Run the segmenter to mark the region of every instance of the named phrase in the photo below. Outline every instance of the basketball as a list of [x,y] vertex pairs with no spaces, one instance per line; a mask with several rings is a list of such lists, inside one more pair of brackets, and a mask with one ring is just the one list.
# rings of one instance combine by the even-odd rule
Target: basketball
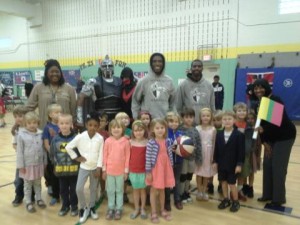
[[192,153],[193,155],[194,149],[194,144],[191,138],[187,136],[179,136],[174,142],[174,146],[176,146],[175,153],[180,156],[183,157],[189,157]]

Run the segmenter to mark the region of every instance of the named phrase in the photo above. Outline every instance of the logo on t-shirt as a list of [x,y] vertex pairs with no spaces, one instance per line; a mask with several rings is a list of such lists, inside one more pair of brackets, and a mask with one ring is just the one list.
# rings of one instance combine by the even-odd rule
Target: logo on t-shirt
[[198,88],[194,88],[196,89],[191,90],[190,95],[191,93],[192,98],[195,103],[200,103],[202,98],[205,98],[206,94],[203,92],[201,92]]
[[167,92],[167,89],[165,87],[159,86],[161,85],[157,82],[155,82],[150,86],[151,90],[151,93],[152,91],[153,96],[155,99],[159,99],[163,92]]

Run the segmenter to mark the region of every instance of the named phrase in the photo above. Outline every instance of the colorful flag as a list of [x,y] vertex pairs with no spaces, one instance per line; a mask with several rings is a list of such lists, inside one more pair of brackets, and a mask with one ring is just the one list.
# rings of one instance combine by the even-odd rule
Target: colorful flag
[[264,97],[262,97],[260,104],[258,115],[258,118],[262,119],[271,123],[275,125],[280,126],[282,121],[284,107],[283,105],[268,98]]

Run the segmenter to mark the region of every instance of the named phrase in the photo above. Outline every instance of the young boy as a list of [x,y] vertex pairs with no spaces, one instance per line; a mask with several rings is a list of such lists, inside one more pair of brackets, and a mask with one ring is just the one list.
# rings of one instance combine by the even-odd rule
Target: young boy
[[[216,110],[213,117],[213,124],[217,131],[221,130],[223,129],[222,122],[222,110]],[[214,194],[214,190],[213,179],[215,177],[211,177],[208,182],[207,189],[208,194]],[[218,193],[221,194],[222,194],[222,188],[220,183],[219,182],[218,189]]]
[[[230,212],[236,212],[239,210],[240,206],[238,199],[238,193],[236,185],[237,174],[241,172],[241,169],[244,161],[245,153],[245,140],[241,132],[234,128],[235,119],[236,117],[233,111],[224,111],[222,118],[222,122],[225,129],[217,132],[215,147],[214,158],[214,166],[218,171],[218,178],[222,185],[223,195],[224,198],[217,208],[221,209],[225,209],[231,205]],[[232,195],[233,199],[232,206],[228,197],[228,184]]]
[[199,133],[195,127],[194,128],[195,113],[194,109],[190,108],[186,108],[182,111],[181,116],[183,121],[183,125],[179,128],[182,132],[182,135],[185,135],[191,138],[195,146],[194,154],[187,158],[184,158],[182,164],[182,169],[180,177],[180,191],[182,203],[192,202],[192,198],[190,197],[189,190],[190,184],[195,168],[195,162],[197,165],[201,165],[202,161],[202,154],[201,141]]
[[52,139],[50,147],[50,158],[51,162],[54,167],[54,175],[59,178],[60,192],[62,199],[62,207],[58,214],[62,216],[66,215],[70,210],[71,206],[71,216],[75,216],[78,215],[78,201],[76,193],[76,188],[77,178],[79,167],[79,163],[71,159],[66,150],[65,147],[70,141],[74,139],[75,134],[72,130],[72,116],[68,114],[61,114],[58,119],[58,125],[60,132]]
[[[245,103],[241,102],[237,102],[233,107],[233,109],[236,115],[236,120],[235,125],[240,132],[244,134],[247,126],[247,106]],[[245,188],[246,187],[243,188],[245,178],[250,175],[250,168],[246,165],[249,165],[249,162],[248,164],[250,158],[249,157],[245,157],[245,161],[246,159],[248,161],[247,163],[243,162],[243,166],[241,171],[238,177],[238,187],[237,185],[238,191],[238,196],[239,200],[243,201],[247,201],[246,195],[244,194]]]
[[[19,131],[20,131],[25,128],[24,127],[23,124],[23,120],[24,116],[28,111],[25,106],[21,105],[19,105],[14,108],[13,113],[15,124],[14,128],[12,132],[14,132],[12,144],[14,149],[16,150],[17,148],[17,139]],[[23,179],[19,177],[19,171],[20,170],[16,169],[15,180],[14,179],[15,191],[15,198],[12,203],[14,207],[18,206],[22,203],[24,196],[24,183]]]
[[56,204],[59,200],[59,183],[58,179],[54,174],[54,169],[49,157],[50,149],[50,145],[52,140],[54,136],[58,134],[59,130],[59,128],[57,124],[58,122],[58,118],[61,112],[62,112],[62,108],[60,105],[56,104],[52,104],[48,106],[48,121],[43,131],[42,137],[44,146],[45,150],[46,149],[48,160],[47,168],[45,170],[45,176],[46,184],[48,188],[48,193],[52,195],[52,200],[51,198],[50,204],[51,206]]

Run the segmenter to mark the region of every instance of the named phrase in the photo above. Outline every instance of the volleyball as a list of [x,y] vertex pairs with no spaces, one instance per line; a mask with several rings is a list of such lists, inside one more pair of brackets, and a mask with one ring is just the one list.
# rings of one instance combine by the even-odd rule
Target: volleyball
[[175,153],[180,156],[183,157],[189,157],[192,153],[193,155],[194,149],[195,149],[194,144],[191,138],[187,136],[179,136],[174,142],[175,147],[176,145]]

